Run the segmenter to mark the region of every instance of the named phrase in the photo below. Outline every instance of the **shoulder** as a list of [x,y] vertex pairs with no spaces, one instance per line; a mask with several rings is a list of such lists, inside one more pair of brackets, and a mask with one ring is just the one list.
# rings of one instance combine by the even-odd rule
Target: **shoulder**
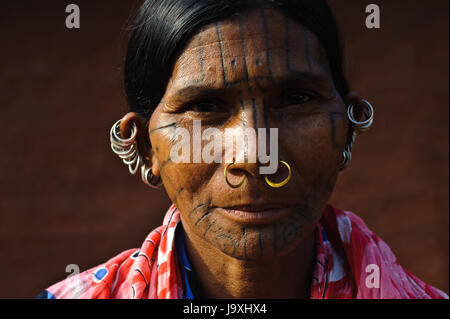
[[[438,289],[427,284],[403,268],[399,263],[395,255],[390,248],[379,236],[369,229],[362,219],[354,213],[350,211],[343,210],[327,205],[324,214],[323,219],[327,232],[331,233],[334,238],[336,243],[342,247],[345,252],[346,258],[353,274],[353,278],[358,288],[357,294],[357,298],[409,299],[414,298],[449,298],[446,294]],[[370,278],[371,283],[367,284]]]
[[173,204],[167,212],[162,225],[150,232],[139,249],[130,249],[121,253],[102,264],[70,277],[51,286],[38,296],[39,298],[52,299],[116,299],[169,298],[181,296],[179,283],[171,285],[173,281],[167,282],[167,277],[178,278],[177,272],[176,261],[172,253],[175,233],[175,229],[180,220],[179,212]]

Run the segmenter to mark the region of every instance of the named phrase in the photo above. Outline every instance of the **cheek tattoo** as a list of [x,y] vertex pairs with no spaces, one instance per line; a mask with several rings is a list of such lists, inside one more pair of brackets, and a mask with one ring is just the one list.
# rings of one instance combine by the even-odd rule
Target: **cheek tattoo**
[[345,114],[338,112],[333,112],[331,111],[327,114],[329,114],[329,119],[331,128],[331,132],[330,136],[331,142],[334,148],[339,150],[340,149],[340,145],[339,144],[336,140],[336,118],[344,118],[346,117]]

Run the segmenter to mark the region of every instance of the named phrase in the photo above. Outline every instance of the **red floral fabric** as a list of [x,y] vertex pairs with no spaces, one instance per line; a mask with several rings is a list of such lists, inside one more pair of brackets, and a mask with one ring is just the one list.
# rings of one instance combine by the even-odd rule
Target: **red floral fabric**
[[339,210],[328,205],[316,230],[316,261],[311,290],[311,298],[338,299],[433,299],[449,298],[444,292],[425,283],[401,267],[388,245],[369,229],[360,218],[351,212]]
[[[362,220],[351,212],[340,210],[327,205],[322,218],[316,228],[316,256],[311,287],[311,298],[331,299],[368,298],[372,299],[449,298],[445,293],[423,282],[400,266],[390,248],[379,237],[369,230]],[[176,255],[175,242],[175,229],[180,220],[180,213],[173,204],[166,214],[162,225],[149,234],[140,248],[125,251],[103,264],[55,284],[46,290],[50,298],[81,298],[85,299],[108,298],[149,299],[175,299],[184,297],[182,278]]]

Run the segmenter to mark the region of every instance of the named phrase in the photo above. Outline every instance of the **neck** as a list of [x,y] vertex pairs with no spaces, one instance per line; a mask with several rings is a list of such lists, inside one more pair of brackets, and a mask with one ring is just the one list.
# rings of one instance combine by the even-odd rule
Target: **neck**
[[314,247],[314,231],[292,251],[284,255],[267,260],[242,260],[228,256],[209,244],[193,235],[185,233],[185,241],[190,261],[196,273],[199,287],[205,298],[220,298],[280,298],[284,299],[297,298],[309,298],[309,294],[313,269]]

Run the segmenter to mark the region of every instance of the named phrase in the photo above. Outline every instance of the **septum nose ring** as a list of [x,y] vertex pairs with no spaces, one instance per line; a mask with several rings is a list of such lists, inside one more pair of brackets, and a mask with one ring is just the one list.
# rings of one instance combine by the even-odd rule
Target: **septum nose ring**
[[241,180],[238,184],[232,184],[228,179],[228,168],[236,163],[233,162],[226,165],[224,169],[224,174],[226,182],[231,188],[239,188],[243,184],[246,179],[247,178],[245,174],[243,176]]

